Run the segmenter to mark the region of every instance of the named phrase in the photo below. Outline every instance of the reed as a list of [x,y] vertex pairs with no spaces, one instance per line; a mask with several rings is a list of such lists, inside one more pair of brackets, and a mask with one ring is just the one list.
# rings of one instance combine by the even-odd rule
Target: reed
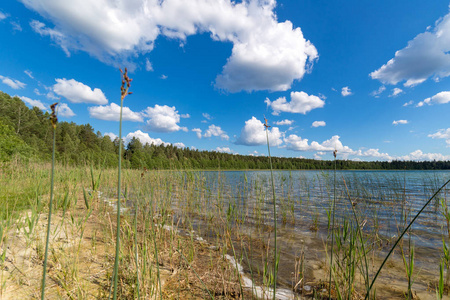
[[266,133],[268,152],[269,161],[271,174],[271,182],[273,198],[273,213],[274,235],[274,252],[273,275],[273,300],[277,299],[276,298],[276,293],[278,264],[279,258],[277,246],[277,218],[276,201],[275,184],[274,186],[273,171],[272,162],[270,152],[269,135],[268,131],[269,127],[268,122],[266,118],[264,118],[265,120],[265,125],[264,123]]
[[121,103],[120,107],[119,128],[119,140],[118,163],[118,173],[117,204],[117,218],[116,241],[116,248],[113,277],[114,279],[113,300],[117,299],[118,281],[119,262],[120,250],[120,232],[121,210],[121,178],[122,172],[121,168],[122,158],[122,120],[123,102],[125,97],[130,94],[129,90],[132,79],[128,77],[127,68],[125,68],[125,73],[120,69],[122,79],[121,92]]
[[55,164],[56,132],[57,119],[56,112],[56,107],[59,103],[55,103],[51,105],[52,114],[51,112],[51,122],[53,130],[53,135],[52,158],[51,179],[50,194],[49,209],[48,216],[47,231],[45,249],[43,268],[42,282],[41,289],[41,300],[45,300],[45,291],[47,271],[48,255],[49,244],[50,236],[51,221],[53,206],[54,177],[55,172],[54,168]]

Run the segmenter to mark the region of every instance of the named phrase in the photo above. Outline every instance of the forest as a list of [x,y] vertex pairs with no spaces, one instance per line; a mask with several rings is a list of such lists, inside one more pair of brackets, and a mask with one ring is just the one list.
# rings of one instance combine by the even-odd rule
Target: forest
[[[135,169],[196,169],[213,170],[270,169],[268,156],[256,156],[232,154],[186,148],[179,148],[172,145],[166,145],[142,144],[139,139],[133,138],[126,146],[122,141],[124,166]],[[20,98],[11,96],[0,91],[0,161],[8,161],[15,158],[43,161],[50,161],[52,144],[52,127],[49,119],[50,114],[35,107],[29,109]],[[71,165],[95,165],[105,167],[115,167],[118,163],[117,158],[119,146],[119,139],[111,140],[109,136],[104,136],[89,124],[77,124],[73,122],[59,122],[56,131],[56,159],[61,163]],[[362,161],[342,160],[338,159],[335,167],[340,170],[450,170],[450,161]],[[273,168],[288,170],[317,170],[334,169],[334,160],[319,160],[300,158],[272,157]]]

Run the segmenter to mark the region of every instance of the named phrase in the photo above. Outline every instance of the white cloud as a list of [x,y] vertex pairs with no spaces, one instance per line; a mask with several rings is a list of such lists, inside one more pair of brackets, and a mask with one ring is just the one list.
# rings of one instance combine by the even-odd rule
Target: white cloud
[[189,118],[192,117],[188,114],[181,114],[180,117],[183,118]]
[[65,78],[61,79],[55,79],[56,83],[53,87],[53,92],[59,95],[64,97],[68,100],[73,103],[85,103],[98,104],[100,105],[108,103],[108,101],[105,96],[101,89],[95,88],[93,90],[88,86],[84,84],[73,79],[67,80]]
[[168,76],[163,74],[160,76],[161,77],[159,78],[164,80],[168,78]]
[[416,150],[407,155],[398,157],[396,157],[396,159],[403,160],[426,161],[430,161],[437,160],[437,161],[450,160],[450,155],[444,155],[440,153],[424,153],[420,150]]
[[[235,143],[238,144],[250,146],[261,145],[267,144],[267,140],[266,135],[264,124],[259,120],[253,117],[246,121],[245,125],[242,129],[239,137]],[[269,131],[269,140],[270,146],[279,146],[282,142],[282,134],[277,127],[272,127]]]
[[388,97],[395,97],[401,93],[403,93],[403,90],[399,88],[397,88],[397,87],[393,89],[392,92],[392,94]]
[[386,160],[390,161],[393,160],[393,157],[386,153],[381,153],[380,154],[379,149],[367,149],[369,150],[361,151],[363,150],[358,150],[356,154],[355,152],[355,155],[365,157],[370,157],[379,160]]
[[286,97],[281,97],[276,100],[272,102],[266,97],[265,103],[273,109],[273,114],[278,116],[280,112],[300,113],[305,114],[310,111],[314,109],[323,107],[326,103],[318,97],[313,95],[309,95],[302,91],[300,92],[290,92],[291,102],[287,102]]
[[208,137],[214,136],[222,138],[220,139],[228,140],[229,138],[225,131],[222,130],[221,127],[211,124],[209,127],[205,132],[206,133],[202,136],[209,138]]
[[354,94],[350,91],[352,90],[347,86],[345,88],[344,86],[341,90],[341,95],[344,97]]
[[33,76],[31,71],[27,70],[25,70],[24,73],[30,77],[32,79],[34,79],[34,76]]
[[60,45],[63,50],[66,54],[68,56],[70,56],[68,41],[67,37],[61,32],[58,30],[53,29],[49,28],[43,23],[39,21],[35,20],[30,21],[30,25],[34,31],[38,33],[42,36],[48,36]]
[[434,139],[445,139],[446,141],[447,147],[450,147],[450,128],[446,128],[448,129],[441,129],[436,132],[436,133],[428,135],[428,137],[430,137]]
[[277,121],[273,124],[281,126],[284,125],[291,125],[295,122],[292,120],[290,120],[286,119],[281,121]]
[[218,147],[213,151],[224,153],[236,154],[237,153],[233,150],[232,150],[228,147]]
[[107,132],[109,133],[105,133],[104,136],[109,136],[111,140],[112,141],[113,141],[117,138],[119,137],[115,134],[111,132]]
[[[299,136],[292,134],[285,138],[284,141],[287,145],[287,149],[297,151],[310,151],[331,152],[338,149],[338,154],[343,156],[345,159],[349,155],[357,153],[347,146],[344,146],[340,140],[340,137],[337,135],[333,136],[332,138],[321,143],[314,141],[308,144],[308,139],[303,139]],[[323,155],[322,153],[318,155]]]
[[178,143],[173,143],[173,147],[174,146],[178,148],[186,148],[185,144],[181,142],[176,142]]
[[56,96],[53,92],[49,92],[45,95],[48,99],[55,100],[59,100],[60,98]]
[[380,94],[386,90],[386,87],[383,85],[379,87],[378,90],[373,91],[372,93],[371,91],[371,95],[377,98],[378,98]]
[[22,28],[19,22],[13,21],[10,22],[10,23],[12,26],[14,31],[22,31]]
[[425,104],[431,105],[436,104],[445,104],[450,102],[450,91],[442,91],[431,97],[427,98],[416,105],[416,107],[420,107],[424,105]]
[[233,92],[244,90],[263,90],[284,91],[290,88],[294,80],[300,80],[312,67],[313,62],[319,57],[315,46],[305,39],[300,28],[295,28],[289,20],[278,22],[275,10],[276,1],[272,0],[261,1],[257,0],[244,1],[239,3],[230,0],[214,1],[206,0],[184,1],[175,0],[155,1],[136,0],[132,2],[123,0],[114,1],[102,0],[95,1],[83,0],[61,4],[56,0],[22,0],[26,7],[36,11],[56,25],[53,29],[38,21],[33,21],[31,25],[38,34],[50,36],[68,55],[70,50],[82,50],[107,63],[117,66],[126,62],[133,69],[133,60],[139,55],[152,51],[156,38],[160,35],[186,42],[188,36],[209,31],[212,40],[233,43],[232,52],[216,81],[216,87]]
[[21,89],[25,87],[26,85],[26,84],[14,79],[0,75],[0,79],[3,83],[7,85],[13,89]]
[[30,98],[23,96],[18,97],[23,101],[27,103],[33,107],[37,107],[42,110],[44,111],[49,108],[47,107],[39,100],[34,100]]
[[145,110],[144,115],[150,119],[146,121],[146,128],[151,131],[160,132],[172,132],[181,130],[188,131],[187,127],[181,127],[177,124],[180,122],[180,116],[178,112],[174,106],[170,107],[166,105],[161,106],[156,104],[155,107],[149,107]]
[[265,155],[258,152],[256,150],[251,152],[248,154],[251,156],[261,156]]
[[315,121],[312,123],[312,127],[321,127],[326,126],[326,122],[324,121]]
[[404,103],[403,106],[404,107],[412,105],[412,104],[415,102],[411,100],[411,101]]
[[8,14],[6,14],[0,11],[0,21],[2,21],[2,20],[7,18],[8,16]]
[[146,71],[152,72],[153,71],[154,71],[152,64],[149,60],[150,59],[146,58],[146,62],[145,67]]
[[[90,117],[97,119],[103,120],[114,121],[120,121],[120,106],[114,103],[109,104],[111,105],[99,106],[89,107],[88,109]],[[143,118],[141,113],[137,113],[132,111],[127,107],[123,107],[122,116],[122,120],[124,121],[143,122]]]
[[395,120],[391,123],[394,125],[404,124],[408,124],[408,121],[406,120]]
[[205,119],[210,120],[214,119],[207,113],[202,113],[202,115]]
[[396,51],[395,56],[380,68],[369,75],[374,79],[377,79],[384,83],[395,84],[399,82],[406,81],[403,86],[413,86],[424,82],[427,78],[432,77],[437,81],[442,77],[446,77],[450,75],[450,42],[450,13],[438,20],[432,30],[428,30],[418,35],[413,39],[409,41],[407,46],[400,50]]
[[140,130],[136,130],[138,131],[128,133],[124,139],[123,139],[125,144],[127,144],[131,141],[133,137],[139,139],[142,144],[144,145],[148,143],[150,145],[155,144],[153,145],[158,146],[162,144],[165,146],[170,145],[170,143],[165,142],[158,138],[155,139],[150,137],[148,133],[143,132]]
[[201,139],[202,135],[202,130],[198,128],[191,129],[193,130],[191,131],[195,132],[198,138]]
[[60,103],[57,110],[58,116],[69,118],[75,116],[75,114],[69,107],[66,103]]

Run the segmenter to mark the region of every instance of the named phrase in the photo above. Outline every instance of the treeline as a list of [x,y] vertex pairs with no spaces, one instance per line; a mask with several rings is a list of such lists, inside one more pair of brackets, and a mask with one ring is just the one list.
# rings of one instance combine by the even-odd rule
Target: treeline
[[[24,159],[50,160],[52,147],[52,129],[49,119],[50,115],[36,107],[29,109],[19,97],[12,97],[0,91],[0,161],[6,161],[18,156]],[[211,151],[202,151],[185,148],[179,148],[172,145],[144,145],[134,137],[127,145],[123,145],[124,167],[156,169],[270,169],[268,157],[262,156],[252,156],[236,155]],[[58,161],[71,165],[92,164],[108,167],[117,166],[117,157],[120,142],[117,138],[113,141],[107,136],[103,136],[100,132],[95,132],[91,124],[79,125],[72,122],[59,122],[56,131],[56,156]],[[450,169],[450,161],[426,161],[422,162],[408,161],[394,161],[390,162],[380,161],[367,162],[344,160],[337,160],[337,168],[343,170],[347,169],[404,170],[437,170]],[[334,169],[334,161],[293,158],[273,157],[272,161],[274,169],[303,169],[307,170],[318,169]]]

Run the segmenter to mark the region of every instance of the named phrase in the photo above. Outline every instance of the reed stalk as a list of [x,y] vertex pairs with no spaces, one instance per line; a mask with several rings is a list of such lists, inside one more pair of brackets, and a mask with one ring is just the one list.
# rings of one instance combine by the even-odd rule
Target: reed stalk
[[377,278],[388,259],[393,252],[395,248],[403,237],[404,235],[409,229],[415,221],[429,204],[441,191],[450,181],[450,179],[444,183],[433,195],[425,204],[410,222],[408,225],[399,236],[396,241],[387,255],[384,259],[373,279],[370,285],[367,293],[364,299],[368,299],[370,291],[372,288]]
[[335,218],[335,214],[336,194],[336,161],[337,151],[336,149],[333,153],[334,159],[334,183],[333,194],[334,192],[333,198],[331,212],[331,216],[332,220],[331,229],[332,239],[331,246],[330,263],[329,284],[329,293],[328,298],[331,299],[331,292],[332,272],[333,262],[334,242],[334,236]]
[[51,104],[52,113],[50,118],[53,129],[53,137],[52,156],[51,179],[50,195],[49,208],[47,229],[46,240],[45,252],[44,257],[43,270],[41,290],[41,300],[45,300],[45,290],[47,270],[48,257],[48,253],[50,234],[51,220],[53,204],[54,179],[55,154],[56,144],[56,127],[57,121],[56,110],[55,110],[58,103]]
[[265,121],[264,127],[265,126],[267,142],[268,150],[269,161],[271,174],[271,181],[273,197],[273,208],[274,230],[274,263],[273,270],[274,274],[273,285],[273,300],[277,299],[276,298],[276,292],[277,270],[277,257],[278,259],[277,250],[277,224],[276,203],[276,197],[274,184],[273,171],[270,149],[269,139],[268,128],[270,127],[266,118],[265,119],[264,117]]
[[122,150],[122,121],[123,101],[125,97],[132,93],[128,91],[132,79],[128,77],[127,72],[127,67],[124,72],[120,69],[121,74],[122,78],[121,95],[120,115],[119,122],[119,133],[118,174],[117,211],[117,220],[116,243],[116,247],[114,269],[113,275],[114,277],[114,282],[113,299],[116,300],[117,299],[118,277],[119,259],[120,249],[120,228],[121,212],[120,208],[121,200],[121,172]]

